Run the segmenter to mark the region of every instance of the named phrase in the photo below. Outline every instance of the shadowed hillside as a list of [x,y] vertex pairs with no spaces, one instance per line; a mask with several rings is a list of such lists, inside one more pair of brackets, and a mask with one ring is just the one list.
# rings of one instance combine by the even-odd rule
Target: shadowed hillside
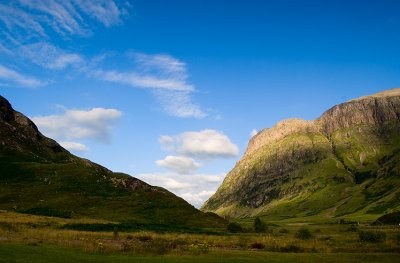
[[104,219],[113,221],[152,227],[180,229],[215,228],[224,227],[224,221],[217,216],[203,213],[199,211],[182,199],[162,188],[151,186],[137,179],[123,173],[114,173],[103,167],[88,160],[77,157],[71,154],[52,139],[47,138],[40,133],[34,123],[22,114],[14,110],[8,101],[0,95],[0,209],[35,214],[71,218],[79,218],[83,217]]

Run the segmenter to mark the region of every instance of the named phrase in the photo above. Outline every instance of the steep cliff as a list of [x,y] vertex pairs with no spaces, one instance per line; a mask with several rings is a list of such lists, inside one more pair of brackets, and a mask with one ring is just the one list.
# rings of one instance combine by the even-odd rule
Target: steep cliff
[[218,190],[201,208],[205,211],[212,211],[222,215],[235,217],[263,215],[276,219],[299,217],[309,217],[328,218],[344,216],[362,218],[377,217],[383,213],[400,207],[400,89],[394,89],[376,94],[349,101],[333,107],[324,113],[316,121],[307,121],[299,119],[291,119],[280,122],[270,129],[264,129],[252,138],[244,156],[227,176]]

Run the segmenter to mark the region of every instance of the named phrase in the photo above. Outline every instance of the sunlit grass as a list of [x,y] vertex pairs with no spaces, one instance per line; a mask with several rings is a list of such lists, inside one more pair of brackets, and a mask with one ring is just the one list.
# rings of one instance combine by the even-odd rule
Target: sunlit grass
[[[68,219],[28,215],[9,212],[0,212],[0,244],[14,243],[35,246],[45,246],[49,245],[91,253],[110,254],[145,255],[202,255],[219,251],[251,251],[261,247],[260,251],[294,253],[400,253],[400,244],[398,239],[400,228],[396,226],[379,226],[340,224],[310,224],[304,223],[272,224],[268,225],[268,232],[260,234],[252,233],[251,229],[247,228],[248,233],[232,234],[226,233],[215,235],[180,233],[157,233],[148,231],[126,232],[121,232],[117,230],[106,232],[96,232],[69,230],[63,228],[66,224],[77,223],[91,224],[110,223],[105,221],[90,219]],[[386,238],[379,243],[360,242],[358,230],[369,231],[380,231],[386,233]],[[296,237],[296,232],[301,229],[306,229],[311,233],[311,237],[305,240]],[[245,229],[248,224],[244,224]]]

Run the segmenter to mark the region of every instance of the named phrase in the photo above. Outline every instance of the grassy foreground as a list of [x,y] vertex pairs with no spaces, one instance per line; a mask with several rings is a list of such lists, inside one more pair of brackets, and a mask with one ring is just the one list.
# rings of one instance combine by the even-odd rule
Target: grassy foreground
[[[249,220],[240,222],[246,232],[236,233],[221,232],[205,234],[168,231],[164,232],[145,231],[138,229],[134,231],[106,230],[98,226],[107,225],[112,222],[93,219],[70,219],[32,215],[4,211],[0,211],[0,262],[186,262],[319,262],[398,262],[400,255],[400,227],[396,225],[390,226],[376,226],[365,224],[359,225],[347,222],[337,223],[321,223],[317,224],[293,222],[267,222],[263,233],[254,233]],[[81,226],[82,229],[72,228],[69,226]],[[92,225],[98,228],[88,227]]]
[[269,262],[273,263],[288,262],[319,262],[340,262],[344,263],[349,262],[395,262],[399,259],[399,254],[392,254],[340,253],[323,254],[319,253],[303,253],[299,254],[291,253],[279,253],[256,251],[212,251],[206,255],[189,255],[145,256],[123,255],[111,255],[93,254],[71,249],[67,249],[54,246],[38,246],[15,244],[0,244],[0,262],[28,262],[32,263],[47,262],[57,262],[61,263],[76,262],[145,262],[202,262],[200,263],[216,262],[220,263],[227,262]]

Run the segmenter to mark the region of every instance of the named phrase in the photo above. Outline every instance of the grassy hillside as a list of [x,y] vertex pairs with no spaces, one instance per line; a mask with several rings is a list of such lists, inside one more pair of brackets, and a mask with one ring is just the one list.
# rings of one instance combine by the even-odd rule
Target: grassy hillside
[[30,120],[21,114],[13,110],[11,106],[4,98],[0,97],[0,209],[25,213],[70,218],[95,218],[128,224],[133,227],[137,225],[143,227],[195,231],[206,228],[214,229],[225,226],[225,221],[216,215],[208,214],[199,211],[182,199],[162,188],[151,186],[126,174],[114,173],[99,165],[72,155],[51,139],[44,137]]
[[298,119],[286,120],[269,129],[262,131],[251,140],[245,155],[227,176],[215,195],[210,198],[203,207],[203,211],[212,211],[224,216],[235,217],[244,217],[261,216],[268,220],[325,221],[336,221],[342,218],[352,220],[372,222],[382,215],[400,209],[400,88],[393,97],[380,96],[376,98],[367,97],[362,100],[357,100],[335,106],[316,121],[306,121]]

